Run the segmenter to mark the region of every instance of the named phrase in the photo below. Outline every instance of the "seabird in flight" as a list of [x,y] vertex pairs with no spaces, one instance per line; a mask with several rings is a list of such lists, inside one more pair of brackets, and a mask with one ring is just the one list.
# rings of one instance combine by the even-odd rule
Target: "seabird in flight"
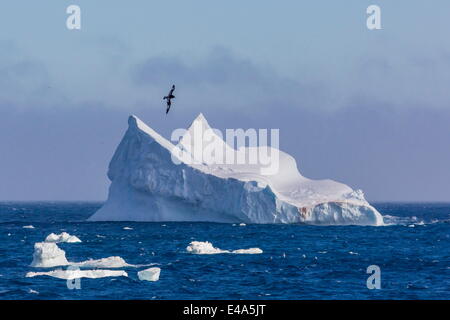
[[167,104],[166,115],[169,111],[171,106],[171,99],[175,98],[175,95],[174,97],[173,93],[175,89],[175,85],[173,85],[168,95],[164,97],[163,96],[163,100],[167,100]]

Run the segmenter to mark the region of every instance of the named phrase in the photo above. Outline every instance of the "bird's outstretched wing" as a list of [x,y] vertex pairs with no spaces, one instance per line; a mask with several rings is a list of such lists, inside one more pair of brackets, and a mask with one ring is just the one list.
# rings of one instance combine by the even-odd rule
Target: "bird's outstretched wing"
[[172,87],[168,95],[164,97],[163,96],[163,100],[167,100],[166,103],[167,103],[166,114],[169,112],[171,105],[171,99],[175,98],[175,95],[174,97],[173,93],[175,89],[175,85],[172,85]]

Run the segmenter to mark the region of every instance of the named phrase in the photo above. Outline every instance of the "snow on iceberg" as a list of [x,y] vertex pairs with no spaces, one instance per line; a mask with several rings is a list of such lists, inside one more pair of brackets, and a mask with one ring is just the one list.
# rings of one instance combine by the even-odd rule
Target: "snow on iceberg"
[[[304,177],[299,173],[295,159],[286,153],[270,147],[258,147],[257,152],[278,154],[278,170],[273,174],[264,174],[263,166],[243,164],[218,164],[213,158],[206,162],[186,161],[196,157],[192,150],[212,148],[216,150],[222,148],[224,154],[230,153],[233,157],[242,151],[247,152],[254,151],[254,147],[234,149],[230,146],[218,135],[206,136],[199,144],[198,139],[188,139],[199,128],[204,132],[212,129],[201,113],[193,122],[184,136],[180,138],[176,146],[134,116],[130,116],[128,128],[109,165],[108,176],[112,182],[109,190],[108,201],[88,220],[93,221],[200,221],[238,223],[299,223],[323,225],[383,225],[383,219],[380,213],[365,200],[362,192],[353,190],[347,185],[330,180],[312,180]],[[178,164],[172,160],[178,160]]]
[[67,265],[70,263],[66,260],[65,251],[61,249],[54,243],[41,242],[39,243],[35,243],[34,248],[33,260],[31,264],[32,267],[37,267],[48,268],[50,267]]
[[150,268],[140,271],[137,273],[139,280],[146,281],[158,281],[160,276],[161,269],[156,267],[152,267],[154,268]]
[[257,248],[241,249],[233,250],[233,251],[218,249],[220,248],[216,248],[209,242],[192,241],[186,249],[189,252],[193,254],[220,254],[224,253],[241,254],[260,254],[264,252],[261,249]]
[[58,270],[54,270],[46,272],[28,272],[25,277],[48,276],[60,279],[65,279],[70,280],[68,279],[90,278],[92,279],[108,277],[116,277],[123,276],[128,277],[128,275],[125,271],[121,270],[104,270],[100,269],[92,270],[75,270],[77,269],[72,270],[68,269],[69,270],[56,269]]
[[78,243],[82,242],[78,237],[71,235],[65,232],[62,232],[62,233],[58,235],[59,234],[52,233],[47,236],[45,240],[45,242],[61,243],[61,242],[72,243]]

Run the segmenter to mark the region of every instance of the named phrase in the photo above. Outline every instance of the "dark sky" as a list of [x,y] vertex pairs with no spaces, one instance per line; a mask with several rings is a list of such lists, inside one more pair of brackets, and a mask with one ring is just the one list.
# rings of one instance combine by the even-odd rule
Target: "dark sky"
[[[81,8],[82,30],[70,31],[65,27],[66,7],[74,1],[42,1],[31,3],[20,1],[2,1],[0,11],[6,13],[0,19],[0,200],[104,200],[109,183],[106,176],[108,163],[127,126],[127,115],[134,114],[168,138],[173,129],[187,126],[202,111],[211,125],[218,128],[280,128],[280,148],[293,155],[302,174],[310,179],[330,178],[364,190],[367,198],[373,201],[450,201],[450,40],[445,31],[450,30],[450,2],[436,0],[431,7],[422,1],[347,1],[345,6],[336,1],[204,1],[134,1],[132,6],[122,1],[76,1]],[[382,30],[369,31],[366,27],[366,7],[374,3],[380,5],[382,12]],[[165,117],[161,99],[173,82],[177,85],[176,99],[169,115]]]

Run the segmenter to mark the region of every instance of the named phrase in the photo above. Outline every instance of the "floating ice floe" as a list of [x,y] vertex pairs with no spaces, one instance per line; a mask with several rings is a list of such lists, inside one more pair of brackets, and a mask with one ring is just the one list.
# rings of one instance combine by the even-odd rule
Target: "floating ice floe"
[[129,264],[122,258],[119,256],[113,256],[109,257],[100,259],[90,259],[82,262],[74,263],[69,263],[72,265],[80,267],[99,268],[116,268],[131,267],[135,267],[135,265]]
[[97,278],[112,277],[116,277],[123,276],[128,277],[128,275],[125,271],[121,270],[104,270],[100,269],[92,270],[68,270],[58,269],[53,271],[43,272],[28,272],[25,277],[48,276],[61,279],[69,279],[90,278],[94,279]]
[[139,280],[150,281],[158,281],[160,276],[161,269],[156,267],[152,267],[154,268],[150,268],[137,272]]
[[229,251],[225,250],[223,250],[213,247],[212,243],[208,242],[192,241],[186,249],[189,252],[195,254],[212,254],[229,253]]
[[124,227],[123,230],[133,230],[133,228],[129,227]]
[[47,236],[45,240],[45,242],[59,243],[63,242],[68,243],[78,243],[82,242],[78,237],[71,235],[65,232],[62,232],[62,233],[58,235],[59,234],[52,233]]
[[50,268],[50,267],[70,265],[79,267],[94,268],[113,268],[132,267],[136,267],[135,265],[129,264],[122,258],[118,256],[114,256],[100,259],[91,259],[80,262],[69,262],[66,258],[65,251],[61,249],[54,242],[41,242],[39,243],[35,243],[34,249],[33,260],[31,264],[32,267]]
[[32,225],[27,225],[22,227],[24,229],[32,229],[36,228]]
[[186,249],[189,252],[193,254],[219,254],[223,253],[242,254],[260,254],[264,252],[260,249],[258,248],[240,249],[231,251],[227,250],[223,250],[218,248],[216,248],[209,242],[192,241]]
[[245,226],[247,225],[244,223],[240,223],[239,226],[242,226],[240,227]]
[[31,264],[32,267],[38,267],[47,268],[57,266],[68,265],[69,263],[66,258],[65,251],[61,249],[54,243],[42,242],[38,242],[40,243],[35,243],[34,247],[33,260]]

